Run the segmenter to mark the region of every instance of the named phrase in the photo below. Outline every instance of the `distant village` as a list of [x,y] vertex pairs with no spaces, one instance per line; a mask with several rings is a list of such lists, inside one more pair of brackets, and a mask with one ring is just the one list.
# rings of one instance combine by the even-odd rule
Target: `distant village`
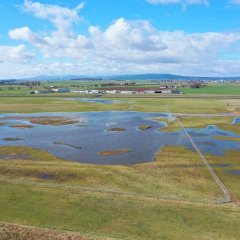
[[91,84],[84,89],[72,89],[68,87],[49,86],[46,90],[37,90],[30,92],[33,94],[56,93],[69,93],[92,94],[124,94],[128,95],[137,94],[183,94],[178,88],[198,88],[202,87],[207,86],[207,83],[202,81],[193,81],[195,82],[189,81],[186,82],[184,81],[162,80],[160,81],[153,80],[148,82],[151,84],[141,84],[141,82],[137,83],[133,81],[115,82],[104,83],[98,84]]
[[[72,79],[69,81],[61,81],[60,85],[58,81],[44,81],[30,80],[26,81],[12,80],[0,80],[0,92],[2,90],[1,85],[7,85],[9,90],[19,90],[21,86],[28,87],[30,91],[28,92],[31,94],[39,94],[62,93],[68,93],[91,94],[124,94],[128,95],[137,94],[182,94],[182,91],[179,89],[188,88],[202,88],[208,85],[208,83],[224,83],[230,81],[220,80],[213,80],[209,81],[197,80],[155,80],[141,81],[119,80],[105,81],[101,79],[95,79],[86,78],[82,79]],[[237,82],[240,80],[234,80],[233,82]]]
[[89,87],[92,89],[76,90],[72,90],[69,88],[64,88],[56,86],[49,86],[48,89],[42,90],[37,90],[30,92],[33,94],[54,93],[67,93],[98,94],[150,94],[179,94],[183,93],[181,91],[177,89],[177,86],[171,85],[166,85],[157,87],[143,87],[145,86],[138,87],[135,82],[127,82],[129,83],[119,84],[109,83],[101,84],[101,86],[100,87],[95,89],[94,86]]

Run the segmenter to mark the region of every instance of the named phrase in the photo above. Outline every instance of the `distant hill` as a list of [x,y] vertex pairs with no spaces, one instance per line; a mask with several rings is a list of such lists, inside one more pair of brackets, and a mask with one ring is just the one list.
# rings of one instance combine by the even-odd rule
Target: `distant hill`
[[240,80],[240,77],[205,77],[189,76],[185,76],[169,74],[131,74],[127,75],[122,75],[102,76],[98,76],[76,75],[41,75],[33,77],[22,78],[17,80],[27,80],[50,81],[64,81],[81,79],[82,81],[83,79],[90,80],[95,79],[100,80],[98,79],[107,80],[128,80],[132,81],[143,80],[173,80],[186,81],[209,80],[207,81],[214,80]]
[[80,75],[40,75],[38,76],[30,77],[18,79],[19,80],[35,80],[42,81],[40,80],[47,81],[57,81],[61,80],[61,81],[74,79],[77,78],[81,78],[86,77],[88,76]]
[[240,78],[240,77],[204,77],[190,76],[186,76],[167,74],[137,74],[133,75],[123,75],[109,76],[101,77],[104,79],[109,80],[107,79],[118,80],[180,80],[187,81],[196,80],[194,81],[201,80],[239,80]]

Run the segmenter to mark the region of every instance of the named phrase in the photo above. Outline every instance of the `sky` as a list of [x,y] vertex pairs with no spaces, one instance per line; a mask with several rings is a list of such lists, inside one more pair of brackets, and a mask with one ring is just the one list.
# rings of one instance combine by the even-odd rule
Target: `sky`
[[164,73],[193,76],[240,76],[240,0],[118,0],[10,0],[0,0],[0,79],[28,77],[42,75],[90,75],[88,76],[152,73]]

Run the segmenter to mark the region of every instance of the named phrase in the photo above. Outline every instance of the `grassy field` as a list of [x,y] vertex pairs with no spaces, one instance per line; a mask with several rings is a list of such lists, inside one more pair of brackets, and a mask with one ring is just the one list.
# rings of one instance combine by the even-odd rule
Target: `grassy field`
[[[77,101],[67,101],[63,98],[51,97],[37,97],[0,97],[0,113],[13,113],[18,112],[18,113],[41,112],[70,112],[93,111],[107,111],[111,110],[130,111],[157,112],[172,112],[179,113],[177,112],[190,113],[223,113],[228,111],[227,100],[210,99],[212,100],[202,98],[198,99],[190,98],[192,99],[184,98],[130,98],[116,99],[120,101],[115,104],[109,104],[93,103]],[[230,105],[235,109],[239,105]],[[114,100],[114,98],[108,98]]]
[[[225,130],[230,129],[228,130],[233,130],[234,132],[238,131],[239,128],[238,125],[230,125],[234,118],[232,117],[207,117],[197,116],[199,117],[194,116],[192,117],[178,117],[181,122],[183,123],[184,127],[189,128],[203,128],[208,126],[209,125],[216,125],[222,129]],[[176,121],[169,122],[167,126],[160,130],[163,131],[164,131],[168,132],[180,130],[180,127],[178,121],[174,120]]]
[[[0,85],[0,95],[8,95],[12,96],[17,95],[30,95],[30,92],[37,90],[42,90],[47,88],[50,86],[58,86],[58,88],[68,88],[72,90],[102,89],[102,84],[114,83],[123,84],[127,81],[54,81],[52,82],[42,81],[40,86],[33,86],[31,89],[29,86],[21,85]],[[188,95],[191,94],[195,95],[198,94],[202,94],[225,95],[240,95],[240,83],[229,82],[221,83],[215,83],[213,82],[208,84],[206,87],[196,88],[179,88],[183,93]],[[149,81],[136,80],[136,86],[131,86],[130,85],[131,89],[154,88],[158,88],[162,85],[174,85],[172,84],[160,83],[156,83]],[[113,86],[109,88],[115,89],[117,88],[119,89],[124,88],[125,90],[127,86]]]
[[[6,221],[10,222],[62,230],[75,231],[92,236],[101,237],[112,237],[124,239],[185,239],[190,236],[194,239],[208,239],[210,233],[211,239],[236,239],[240,238],[239,225],[240,209],[234,205],[217,206],[212,203],[222,195],[222,194],[196,153],[181,147],[173,147],[169,146],[160,150],[154,162],[129,166],[106,166],[82,164],[65,161],[58,159],[46,152],[24,147],[0,147],[1,184],[0,193],[0,206],[4,206],[0,215],[0,221]],[[229,169],[240,169],[240,165],[238,160],[239,152],[233,151],[222,157],[207,156],[209,162],[213,164],[215,170],[230,190],[235,202],[238,202],[240,195],[238,177],[227,173]],[[215,163],[229,163],[225,169]]]
[[[125,81],[117,81],[111,80],[107,81],[103,80],[99,81],[83,81],[85,80],[73,81],[70,80],[66,81],[41,81],[40,87],[39,85],[30,87],[29,86],[13,84],[14,85],[6,85],[8,84],[1,85],[0,83],[0,95],[12,95],[10,96],[19,95],[30,95],[31,92],[37,90],[42,90],[46,89],[51,86],[56,86],[59,88],[67,88],[71,90],[85,90],[96,89],[100,89],[105,86],[101,85],[112,83],[111,84],[115,83],[116,84],[123,84],[127,82]],[[162,85],[164,85],[164,83],[159,84],[151,82],[152,81],[145,81],[139,80],[141,81],[136,81],[136,85],[135,86],[131,86],[131,88],[135,88],[137,89],[145,87],[154,87],[156,88]],[[128,86],[117,86],[117,88],[126,88]],[[116,88],[116,87],[113,86],[109,88]]]
[[[110,166],[83,164],[59,159],[45,151],[22,146],[0,146],[0,236],[0,240],[19,240],[27,236],[31,239],[130,239],[183,240],[187,239],[200,240],[240,240],[240,204],[240,180],[238,174],[240,170],[239,151],[227,151],[224,156],[204,155],[231,194],[233,202],[225,204],[216,204],[223,194],[204,165],[198,154],[184,147],[168,146],[161,148],[155,156],[155,161],[142,164],[119,166]],[[219,114],[230,112],[237,114],[240,107],[239,99],[222,99],[152,98],[148,99],[134,98],[117,99],[120,103],[114,104],[104,104],[75,101],[67,101],[62,98],[33,96],[35,97],[0,97],[0,113],[52,112],[101,111],[115,110],[126,111],[161,112]],[[179,116],[179,118],[186,128],[201,128],[214,123],[221,129],[239,133],[239,125],[230,125],[233,117],[221,116],[208,117],[207,116]],[[4,225],[1,221],[49,229],[50,230],[34,229],[27,229],[21,226]],[[178,121],[173,121],[164,131],[171,131],[180,130]],[[68,231],[79,234],[76,238],[71,238],[63,233],[53,232],[53,230]],[[222,138],[217,141],[235,140]],[[13,236],[5,239],[1,236]]]
[[0,147],[0,167],[1,165],[0,174],[3,180],[9,180],[14,179],[20,181],[32,181],[33,183],[50,184],[54,184],[64,188],[68,186],[83,189],[88,188],[93,190],[102,191],[126,193],[135,195],[161,197],[159,198],[187,201],[213,203],[221,196],[221,192],[206,169],[203,165],[197,153],[195,153],[182,147],[166,147],[160,150],[156,157],[155,161],[149,163],[125,166],[110,166],[83,164],[60,160],[51,155],[46,152],[24,147]]
[[221,240],[232,239],[236,240],[240,238],[239,220],[240,214],[239,210],[229,208],[206,207],[186,205],[182,205],[178,203],[162,203],[157,201],[132,199],[126,197],[82,194],[79,194],[30,186],[23,187],[18,185],[10,184],[12,185],[5,184],[0,187],[0,200],[1,206],[5,206],[1,211],[1,218],[10,222],[20,222],[25,224],[73,231],[77,231],[83,234],[89,234],[93,236],[112,237],[120,239],[177,239],[181,240],[190,239],[216,239]]
[[240,95],[240,83],[211,83],[206,86],[207,87],[197,88],[181,88],[181,91],[185,94],[221,94],[225,95],[230,94]]
[[230,191],[234,200],[239,201],[240,199],[240,187],[239,189],[240,179],[239,181],[240,172],[239,151],[237,154],[233,151],[229,151],[226,155],[219,157],[209,155],[207,156],[206,157],[209,163],[215,166],[215,170],[217,174],[222,180]]

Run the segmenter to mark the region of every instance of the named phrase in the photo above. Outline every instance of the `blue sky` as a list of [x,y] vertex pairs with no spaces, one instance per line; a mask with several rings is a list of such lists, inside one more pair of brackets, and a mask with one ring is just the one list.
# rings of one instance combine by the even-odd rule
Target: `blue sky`
[[0,0],[0,78],[6,78],[41,75],[75,74],[96,75],[147,73],[168,73],[184,75],[213,76],[233,76],[240,75],[240,0],[124,0],[120,1],[112,0],[88,0],[84,1],[70,0],[66,1],[60,0]]

